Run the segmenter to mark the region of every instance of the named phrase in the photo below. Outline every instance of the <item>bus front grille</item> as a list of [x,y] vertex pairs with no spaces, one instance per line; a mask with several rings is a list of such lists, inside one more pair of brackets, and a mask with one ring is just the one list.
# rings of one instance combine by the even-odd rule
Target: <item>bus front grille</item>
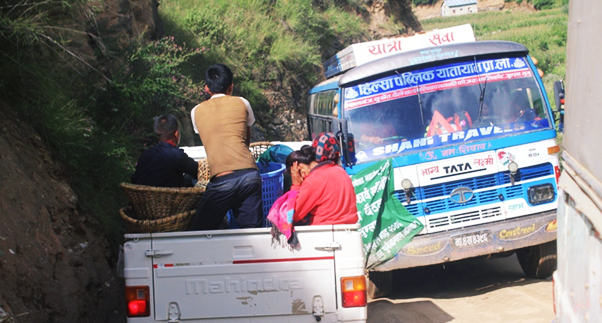
[[483,209],[479,210],[475,210],[468,212],[464,212],[452,215],[446,215],[435,217],[430,217],[427,221],[427,225],[429,229],[438,228],[454,225],[461,224],[467,224],[467,223],[481,220],[494,217],[502,217],[501,207],[495,207],[493,208]]
[[[510,183],[510,176],[509,171],[500,172],[492,174],[416,188],[410,195],[410,204],[407,204],[405,191],[401,190],[393,193],[407,209],[411,213],[417,217],[430,215],[430,220],[436,227],[441,226],[445,223],[452,224],[451,218],[431,216],[441,213],[455,212],[454,217],[464,214],[463,209],[485,205],[526,196],[526,188],[519,182],[547,176],[554,175],[554,169],[551,162],[522,168],[515,174],[515,185],[499,187]],[[463,187],[470,187],[473,191],[478,190],[469,202],[461,204],[450,201],[449,196],[454,188]],[[488,217],[497,216],[496,212]],[[478,216],[483,217],[483,213]]]

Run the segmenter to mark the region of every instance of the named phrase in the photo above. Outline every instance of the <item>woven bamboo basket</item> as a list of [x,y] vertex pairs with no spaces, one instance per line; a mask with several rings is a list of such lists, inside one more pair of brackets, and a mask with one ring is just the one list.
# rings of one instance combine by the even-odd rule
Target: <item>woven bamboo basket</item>
[[198,162],[198,181],[204,182],[208,182],[209,181],[211,176],[208,162],[206,158],[200,158]]
[[153,220],[170,217],[177,214],[196,209],[205,191],[205,187],[165,188],[155,187],[125,183],[121,183],[120,186],[123,190],[128,198],[135,212],[133,218],[140,220]]
[[252,153],[254,160],[258,161],[257,160],[261,155],[263,153],[273,145],[271,142],[267,141],[262,141],[258,142],[254,142],[249,145],[249,148]]
[[129,233],[146,233],[165,232],[182,231],[188,228],[190,222],[196,211],[194,210],[187,211],[164,218],[152,220],[138,220],[132,217],[134,214],[134,209],[130,206],[119,209],[119,213],[126,226]]

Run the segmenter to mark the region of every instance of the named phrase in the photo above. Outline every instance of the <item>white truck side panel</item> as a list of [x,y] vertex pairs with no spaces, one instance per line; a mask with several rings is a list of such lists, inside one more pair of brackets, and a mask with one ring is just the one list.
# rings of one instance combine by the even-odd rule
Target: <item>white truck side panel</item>
[[[146,264],[148,269],[152,268],[152,276],[143,281],[151,284],[152,322],[163,321],[176,317],[187,322],[305,322],[315,322],[314,313],[317,309],[323,311],[322,322],[366,322],[367,308],[342,308],[340,297],[340,278],[348,276],[362,276],[364,272],[362,241],[356,225],[329,226],[308,226],[296,228],[301,246],[298,250],[292,250],[288,247],[273,243],[269,229],[247,229],[193,232],[179,232],[152,234],[152,247],[145,245],[154,257],[146,257],[147,249],[136,247],[137,255],[133,254],[133,249],[125,255],[136,260],[136,266],[130,267],[133,261],[126,262],[126,271],[143,274],[142,264]],[[130,318],[128,322],[143,322],[138,319]],[[141,239],[128,244],[140,244]],[[129,277],[125,283],[131,286]]]
[[571,322],[575,323],[596,322],[602,318],[602,281],[600,277],[602,273],[602,242],[599,233],[589,220],[587,216],[601,216],[600,211],[591,201],[588,196],[583,193],[569,175],[565,172],[561,177],[560,185],[563,189],[560,193],[561,198],[558,213],[558,269],[554,274],[554,281],[555,307],[559,322]]
[[558,322],[565,323],[600,322],[602,318],[602,241],[599,236],[602,231],[602,168],[600,163],[602,152],[599,148],[602,131],[600,124],[602,113],[600,106],[602,95],[600,89],[602,66],[597,63],[602,43],[599,34],[602,29],[602,2],[598,0],[569,1],[567,56],[566,106],[563,162],[564,168],[559,184],[562,190],[558,216],[558,269],[554,276],[556,310]]

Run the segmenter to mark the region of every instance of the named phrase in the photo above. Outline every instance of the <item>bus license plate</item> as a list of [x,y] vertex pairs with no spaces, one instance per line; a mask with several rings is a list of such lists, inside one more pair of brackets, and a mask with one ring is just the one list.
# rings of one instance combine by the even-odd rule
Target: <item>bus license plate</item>
[[452,245],[456,248],[467,248],[484,245],[490,243],[492,240],[492,236],[491,231],[488,230],[466,234],[454,236],[451,237]]

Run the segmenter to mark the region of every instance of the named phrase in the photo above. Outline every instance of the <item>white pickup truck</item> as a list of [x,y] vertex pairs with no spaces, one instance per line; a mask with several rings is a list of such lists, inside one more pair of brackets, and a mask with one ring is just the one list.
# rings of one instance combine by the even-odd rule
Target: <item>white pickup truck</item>
[[302,226],[296,228],[301,246],[294,250],[273,240],[269,228],[161,233],[129,234],[125,235],[124,253],[126,296],[128,323],[149,322],[278,322],[304,323],[317,322],[365,322],[367,318],[366,280],[364,274],[364,260],[361,235],[357,225],[342,225]]

